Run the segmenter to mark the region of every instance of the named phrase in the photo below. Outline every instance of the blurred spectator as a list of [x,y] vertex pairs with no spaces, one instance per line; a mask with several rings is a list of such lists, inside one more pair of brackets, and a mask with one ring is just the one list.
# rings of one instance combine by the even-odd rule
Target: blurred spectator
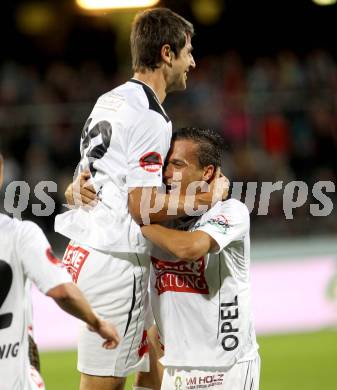
[[[324,50],[316,50],[305,58],[299,58],[294,52],[282,51],[275,58],[259,57],[251,64],[246,64],[234,50],[220,57],[205,57],[199,61],[197,71],[189,75],[193,79],[186,91],[168,98],[166,107],[175,127],[188,126],[200,126],[211,127],[223,134],[228,145],[224,159],[224,171],[233,180],[244,182],[279,181],[304,180],[310,188],[316,180],[337,181],[337,66],[335,60]],[[107,74],[97,62],[87,61],[73,67],[67,64],[55,61],[43,69],[33,66],[24,66],[8,60],[0,65],[0,110],[1,142],[7,162],[6,181],[25,180],[33,187],[39,180],[55,180],[58,185],[58,193],[51,196],[57,201],[57,211],[62,206],[64,185],[72,179],[79,157],[78,139],[85,121],[90,113],[90,108],[99,95],[112,88],[127,76],[123,73]],[[259,227],[270,220],[268,234],[307,234],[312,228],[321,231],[337,231],[336,219],[317,219],[314,224],[307,225],[308,206],[303,207],[297,214],[299,218],[295,225],[273,223],[284,219],[281,193],[275,194],[271,200],[268,217],[255,217],[257,206],[253,210],[254,228],[257,233],[265,231]],[[52,230],[53,220],[52,215],[44,224]]]

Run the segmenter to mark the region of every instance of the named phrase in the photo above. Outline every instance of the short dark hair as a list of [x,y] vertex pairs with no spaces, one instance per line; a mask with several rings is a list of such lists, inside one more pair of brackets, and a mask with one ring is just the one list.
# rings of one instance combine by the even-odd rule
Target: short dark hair
[[199,128],[189,127],[187,128],[181,128],[176,130],[173,134],[172,138],[172,142],[179,140],[190,140],[198,144],[199,148],[198,158],[200,167],[205,167],[212,164],[216,168],[221,167],[221,154],[223,147],[223,140],[221,136],[215,131],[207,128]]
[[163,45],[168,44],[173,52],[178,57],[181,50],[186,45],[186,35],[193,36],[194,32],[193,25],[184,18],[167,8],[155,8],[138,13],[133,22],[130,40],[133,71],[141,71],[147,69],[153,70],[159,67],[161,60],[161,49]]

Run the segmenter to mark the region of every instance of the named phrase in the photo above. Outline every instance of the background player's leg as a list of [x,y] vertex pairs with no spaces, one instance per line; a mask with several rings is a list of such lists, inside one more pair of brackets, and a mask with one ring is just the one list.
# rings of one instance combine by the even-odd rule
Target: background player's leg
[[126,378],[116,377],[102,377],[89,375],[81,373],[80,386],[80,390],[122,390],[124,389]]
[[160,390],[161,386],[162,379],[163,373],[163,366],[159,363],[159,359],[163,356],[163,352],[158,338],[158,334],[157,329],[154,324],[148,331],[147,335],[149,348],[150,366],[150,372],[140,372],[136,374],[135,383],[134,388],[141,387],[150,389],[155,390]]

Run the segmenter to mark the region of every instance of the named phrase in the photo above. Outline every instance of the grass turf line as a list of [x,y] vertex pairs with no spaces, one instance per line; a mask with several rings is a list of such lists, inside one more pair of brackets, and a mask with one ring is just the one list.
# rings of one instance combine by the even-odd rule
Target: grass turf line
[[[336,363],[337,359],[337,332],[333,330],[320,331],[322,332],[258,337],[262,362],[260,390],[318,390],[335,390],[337,381]],[[76,352],[48,352],[41,353],[41,362],[42,374],[45,380],[47,390],[77,390],[79,383],[79,375],[76,369]],[[132,390],[132,377],[130,377],[125,390]]]

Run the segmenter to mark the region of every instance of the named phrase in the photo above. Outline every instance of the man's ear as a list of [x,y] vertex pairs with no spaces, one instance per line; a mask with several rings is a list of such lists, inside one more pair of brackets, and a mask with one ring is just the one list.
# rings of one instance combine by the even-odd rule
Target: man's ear
[[171,65],[172,61],[172,52],[169,44],[166,44],[162,46],[161,51],[161,57],[162,61],[168,65]]
[[207,182],[212,179],[216,171],[214,165],[209,165],[205,167],[204,166],[203,180]]
[[4,175],[4,160],[2,155],[0,153],[0,190],[1,188],[3,183]]

